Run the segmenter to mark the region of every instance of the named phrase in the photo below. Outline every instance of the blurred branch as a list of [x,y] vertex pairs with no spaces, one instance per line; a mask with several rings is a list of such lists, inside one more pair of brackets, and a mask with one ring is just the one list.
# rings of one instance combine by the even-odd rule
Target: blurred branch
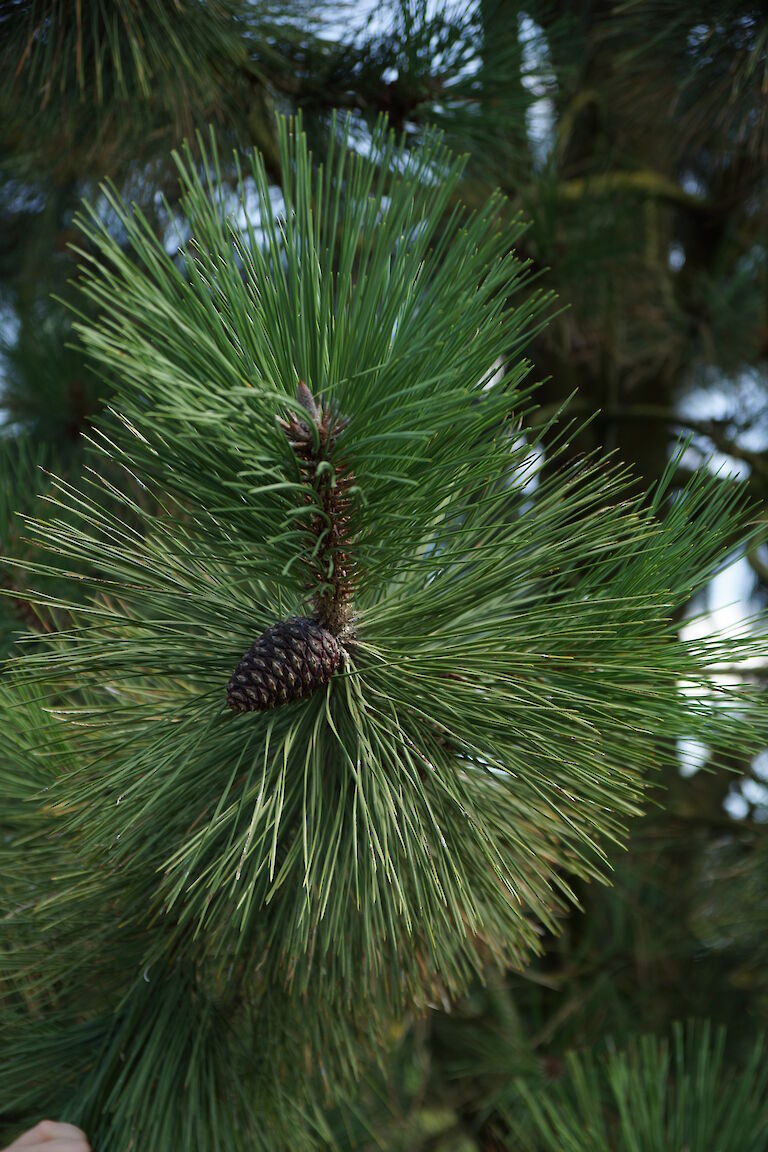
[[[704,420],[685,417],[665,406],[640,404],[624,407],[606,407],[598,410],[598,415],[601,420],[608,422],[635,421],[660,423],[689,430],[710,440],[718,451],[747,463],[757,474],[768,479],[768,461],[764,453],[747,449],[725,433],[726,429],[740,428],[731,420]],[[536,425],[544,424],[561,410],[561,405],[553,404],[540,408],[536,413]],[[594,410],[587,400],[574,399],[568,406],[568,413],[580,415],[590,413]]]
[[761,558],[759,551],[760,544],[757,544],[746,551],[747,559],[751,567],[761,582],[768,584],[768,563]]
[[699,211],[707,211],[713,207],[706,198],[687,192],[674,181],[657,172],[650,170],[642,170],[631,172],[609,172],[561,181],[557,186],[557,194],[564,201],[576,201],[588,196],[600,196],[635,192]]

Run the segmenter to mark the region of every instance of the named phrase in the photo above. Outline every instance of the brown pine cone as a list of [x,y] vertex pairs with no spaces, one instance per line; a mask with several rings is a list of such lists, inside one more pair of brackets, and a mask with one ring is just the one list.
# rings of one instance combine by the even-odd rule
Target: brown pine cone
[[327,684],[344,662],[344,651],[337,639],[314,618],[297,616],[268,627],[242,658],[230,679],[227,690],[227,703],[234,711],[264,711],[285,703],[303,698]]

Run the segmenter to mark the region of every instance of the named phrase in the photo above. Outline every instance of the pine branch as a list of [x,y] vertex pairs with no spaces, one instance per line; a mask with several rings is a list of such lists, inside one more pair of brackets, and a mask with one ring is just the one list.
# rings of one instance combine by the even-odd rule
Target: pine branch
[[[195,984],[195,1012],[213,1013],[225,990],[281,1069],[291,1068],[297,1037],[305,1043],[308,1083],[326,1074],[335,1093],[356,1073],[361,1045],[377,1049],[388,1020],[455,996],[491,964],[522,966],[560,926],[578,879],[601,878],[660,768],[677,766],[680,738],[705,741],[714,761],[759,750],[768,730],[763,697],[745,677],[721,678],[724,661],[740,669],[765,645],[762,625],[738,638],[680,639],[676,615],[750,529],[743,495],[703,472],[669,499],[677,458],[647,500],[636,496],[629,471],[595,455],[569,462],[567,444],[579,425],[564,419],[520,434],[534,407],[522,347],[541,326],[550,298],[534,291],[511,249],[519,233],[497,196],[472,215],[454,206],[461,172],[436,135],[408,152],[380,125],[365,156],[353,151],[351,126],[332,125],[323,166],[314,163],[299,125],[281,122],[282,202],[276,219],[264,159],[250,156],[234,202],[226,195],[216,145],[178,159],[187,244],[172,256],[141,213],[104,188],[119,244],[94,209],[82,220],[81,287],[89,307],[76,326],[89,356],[116,388],[110,411],[93,425],[89,468],[80,484],[54,478],[43,515],[25,520],[39,555],[28,567],[31,601],[67,612],[71,625],[34,641],[10,670],[10,684],[47,708],[54,843],[75,853],[71,868],[52,868],[41,827],[34,853],[50,891],[24,915],[22,941],[0,963],[17,986],[32,982],[48,1028],[66,986],[66,1030],[87,1020],[93,988],[109,985],[101,1021],[104,1057],[86,1067],[71,1106],[76,1115],[113,1115],[157,1143],[167,1114],[171,1145],[189,1139],[180,1111],[186,1083],[207,1085],[233,1133],[240,1115],[215,1069],[239,1069],[232,1026],[181,1033],[166,1075],[159,1035],[176,1015],[182,973]],[[287,661],[285,624],[296,619],[329,660],[315,691],[284,697],[267,681],[269,707],[232,716],[225,703],[232,669],[255,632]],[[46,1088],[23,1083],[36,1036],[18,1028],[10,1067],[0,1067],[0,1097],[31,1108]],[[290,1093],[248,1043],[245,1065],[264,1088],[264,1116],[297,1119],[306,1089]],[[123,1038],[134,1037],[130,1091],[121,1096]],[[206,1104],[197,1147],[215,1148],[213,1109]],[[148,967],[166,975],[147,993],[136,976]],[[157,1109],[147,1109],[144,1076],[158,1077]],[[337,663],[309,612],[347,655]],[[48,592],[41,580],[68,579],[77,592]],[[58,943],[42,960],[27,940]]]

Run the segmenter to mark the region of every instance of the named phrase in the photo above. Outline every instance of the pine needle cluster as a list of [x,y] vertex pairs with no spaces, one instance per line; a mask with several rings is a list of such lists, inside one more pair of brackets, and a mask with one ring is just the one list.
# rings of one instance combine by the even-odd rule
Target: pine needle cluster
[[97,106],[119,101],[157,99],[160,87],[167,96],[174,84],[177,90],[202,97],[205,83],[210,89],[227,61],[244,57],[244,48],[239,47],[235,20],[240,6],[232,0],[175,0],[172,6],[157,0],[122,0],[108,5],[99,0],[13,0],[0,11],[0,26],[5,32],[0,64],[9,91],[21,91],[33,109],[45,109],[49,104],[80,100]]
[[706,1023],[674,1028],[672,1043],[649,1036],[639,1037],[622,1052],[611,1048],[600,1053],[570,1054],[562,1081],[543,1086],[537,1093],[521,1082],[523,1108],[509,1119],[515,1131],[513,1146],[521,1152],[584,1152],[586,1135],[593,1152],[633,1152],[640,1148],[686,1149],[696,1152],[717,1148],[721,1152],[760,1152],[768,1139],[768,1079],[762,1042],[756,1041],[739,1071],[726,1063],[726,1034],[722,1029],[715,1033]]

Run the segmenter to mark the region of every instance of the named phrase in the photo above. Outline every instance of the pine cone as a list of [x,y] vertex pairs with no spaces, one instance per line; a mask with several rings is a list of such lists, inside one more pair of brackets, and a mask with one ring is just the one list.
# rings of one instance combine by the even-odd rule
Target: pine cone
[[227,703],[234,711],[263,711],[291,701],[300,699],[325,686],[344,662],[344,651],[336,638],[313,618],[296,616],[271,626],[257,639],[240,661],[229,682],[227,693]]

